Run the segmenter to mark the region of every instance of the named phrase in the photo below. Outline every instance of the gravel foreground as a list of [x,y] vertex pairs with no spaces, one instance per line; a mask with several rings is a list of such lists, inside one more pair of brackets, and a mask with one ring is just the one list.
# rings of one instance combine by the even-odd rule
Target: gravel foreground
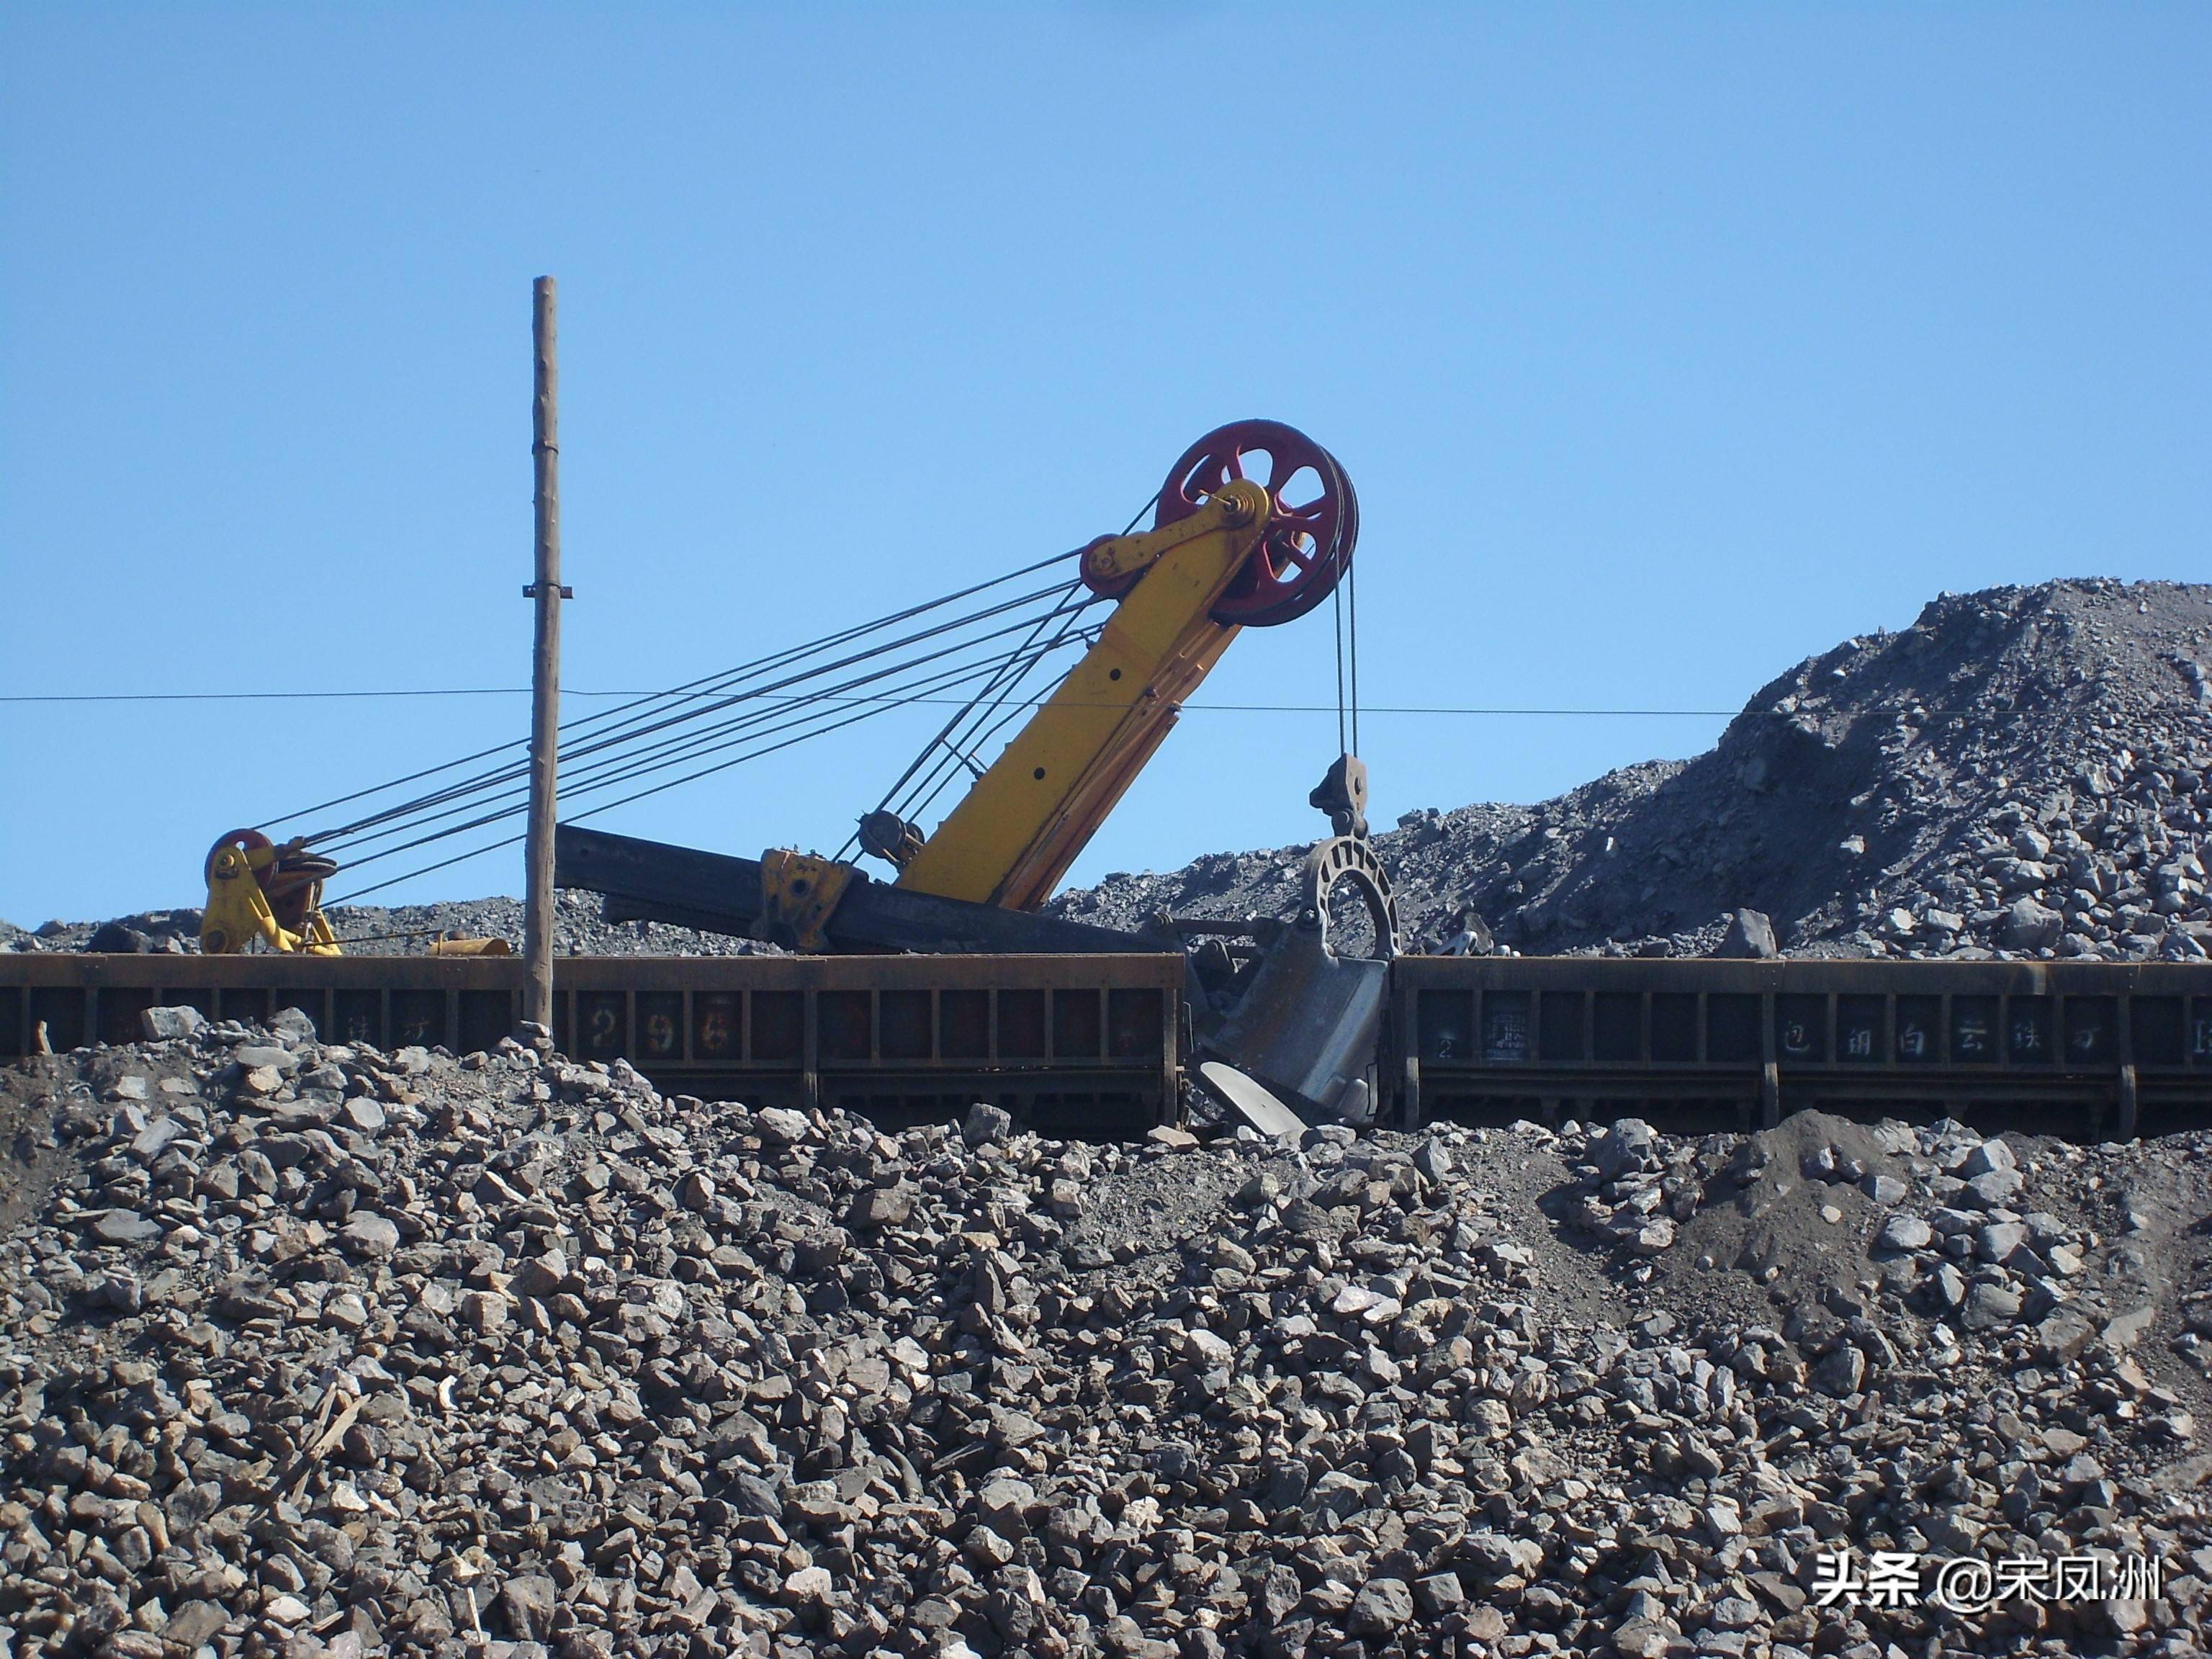
[[[1716,1655],[2199,1654],[2212,1549],[2197,1443],[2212,1310],[2207,1137],[2100,1148],[1801,1115],[1760,1135],[1674,1139],[1639,1124],[1309,1136],[1304,1148],[1161,1131],[1138,1146],[1042,1141],[980,1106],[962,1124],[885,1134],[854,1118],[661,1097],[625,1066],[580,1065],[514,1043],[465,1057],[319,1045],[303,1018],[205,1027],[183,1009],[148,1017],[170,1040],[57,1055],[0,1073],[0,1656],[462,1655],[1124,1656]],[[1933,1605],[1820,1605],[1826,1556],[1863,1577],[1883,1550],[1985,1560],[2094,1558],[2090,1592],[1958,1613]],[[2156,1589],[2118,1575],[2155,1561]]]

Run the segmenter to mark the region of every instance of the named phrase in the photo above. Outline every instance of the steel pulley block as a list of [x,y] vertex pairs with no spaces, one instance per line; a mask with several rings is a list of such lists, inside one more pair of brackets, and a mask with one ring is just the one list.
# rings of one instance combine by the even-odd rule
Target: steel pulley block
[[340,867],[329,857],[310,852],[298,841],[278,846],[259,830],[240,828],[226,833],[212,845],[203,865],[210,896],[202,929],[203,949],[215,954],[241,951],[248,937],[261,936],[276,949],[336,950],[319,908],[321,883]]
[[1358,536],[1358,502],[1349,479],[1332,454],[1301,432],[1279,422],[1255,419],[1227,424],[1196,441],[1176,463],[1162,487],[1154,519],[1157,529],[1188,518],[1232,481],[1248,479],[1266,489],[1269,505],[1268,520],[1258,545],[1213,605],[1211,617],[1226,626],[1271,626],[1298,618],[1328,597],[1350,566]]
[[325,855],[309,852],[300,841],[276,845],[265,834],[252,829],[240,829],[226,833],[215,842],[207,857],[204,874],[212,877],[217,858],[227,848],[242,854],[259,885],[274,903],[336,873],[339,864]]
[[264,833],[251,829],[239,829],[225,833],[213,843],[204,863],[204,877],[212,881],[217,873],[217,863],[226,851],[233,851],[240,856],[234,862],[249,869],[257,865],[263,869],[274,869],[274,844]]
[[1341,754],[1309,797],[1310,805],[1329,815],[1335,835],[1365,837],[1369,828],[1365,814],[1369,791],[1368,768],[1357,756]]
[[902,869],[921,852],[925,839],[921,830],[888,809],[878,808],[866,814],[860,819],[858,838],[861,850]]

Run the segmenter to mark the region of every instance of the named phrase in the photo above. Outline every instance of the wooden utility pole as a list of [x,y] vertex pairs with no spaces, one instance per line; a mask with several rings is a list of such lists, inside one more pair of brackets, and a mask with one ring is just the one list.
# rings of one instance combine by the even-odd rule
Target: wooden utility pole
[[526,845],[526,984],[523,1018],[550,1029],[553,1024],[555,932],[554,863],[559,710],[560,605],[571,593],[560,584],[556,283],[551,276],[540,276],[534,282],[534,368],[535,580],[523,592],[535,601],[530,789]]

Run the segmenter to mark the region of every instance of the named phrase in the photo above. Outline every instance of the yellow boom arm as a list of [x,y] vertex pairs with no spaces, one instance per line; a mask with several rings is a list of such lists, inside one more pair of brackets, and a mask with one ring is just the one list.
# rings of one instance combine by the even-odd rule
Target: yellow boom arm
[[1261,538],[1270,512],[1268,490],[1241,478],[1225,484],[1194,514],[1160,529],[1103,540],[1085,551],[1086,570],[1097,580],[1137,576],[1090,651],[899,873],[899,888],[1014,908],[1031,910],[1044,901],[1168,733],[1185,698],[1200,684],[1240,629],[1215,621],[1209,612]]

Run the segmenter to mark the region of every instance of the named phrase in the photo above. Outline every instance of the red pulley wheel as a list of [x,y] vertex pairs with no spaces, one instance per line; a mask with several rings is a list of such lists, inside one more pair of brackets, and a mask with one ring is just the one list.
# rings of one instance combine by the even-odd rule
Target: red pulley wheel
[[1176,463],[1162,488],[1154,527],[1173,524],[1197,511],[1212,494],[1231,480],[1249,479],[1268,490],[1271,514],[1260,543],[1215,604],[1210,615],[1226,626],[1272,626],[1305,614],[1329,595],[1349,567],[1358,534],[1358,503],[1348,478],[1333,456],[1306,435],[1279,422],[1254,419],[1224,426],[1194,443]]
[[[214,866],[216,855],[227,848],[235,848],[244,853],[271,849],[273,843],[266,835],[256,830],[246,828],[231,830],[219,837],[210,848],[204,863],[204,879],[211,883],[214,878]],[[266,888],[267,883],[261,872],[256,872],[257,883]]]

